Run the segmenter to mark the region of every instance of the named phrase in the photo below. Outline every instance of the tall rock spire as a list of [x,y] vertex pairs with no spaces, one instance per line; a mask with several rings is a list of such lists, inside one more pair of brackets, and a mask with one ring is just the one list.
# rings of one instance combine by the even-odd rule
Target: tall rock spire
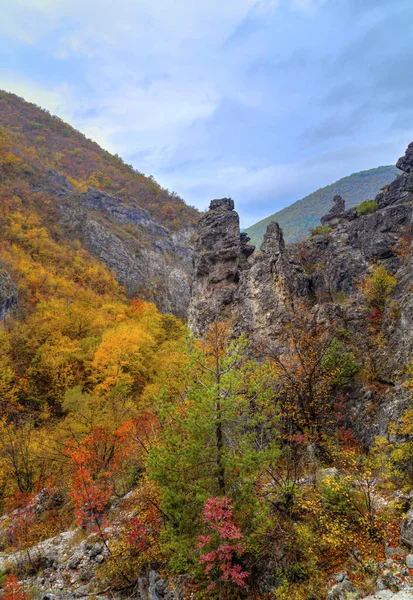
[[228,197],[211,201],[209,210],[200,220],[198,226],[198,237],[195,250],[194,261],[194,274],[192,298],[189,310],[189,325],[195,334],[202,334],[216,318],[222,320],[229,316],[229,308],[234,300],[234,294],[239,281],[239,268],[243,253],[244,240],[241,245],[241,239],[238,214],[234,210],[234,201]]

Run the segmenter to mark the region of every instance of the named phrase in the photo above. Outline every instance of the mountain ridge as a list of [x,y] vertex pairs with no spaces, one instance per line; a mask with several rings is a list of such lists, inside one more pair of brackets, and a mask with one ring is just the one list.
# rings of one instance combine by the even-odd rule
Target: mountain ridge
[[146,176],[131,165],[126,164],[117,154],[113,155],[60,118],[50,114],[50,112],[16,95],[0,89],[0,126],[7,131],[14,146],[32,149],[32,161],[38,164],[42,163],[75,181],[76,185],[84,191],[89,187],[94,187],[127,201],[131,196],[156,219],[170,229],[177,230],[184,226],[196,224],[199,212],[196,208],[188,205],[175,193],[161,187],[152,176]]
[[388,165],[353,173],[315,191],[274,213],[245,229],[253,244],[259,247],[263,240],[266,229],[271,221],[277,221],[283,229],[284,237],[287,243],[295,242],[309,234],[310,228],[316,227],[321,216],[327,213],[332,204],[334,195],[340,195],[344,197],[348,209],[364,200],[374,198],[383,186],[389,183],[400,173],[396,166]]

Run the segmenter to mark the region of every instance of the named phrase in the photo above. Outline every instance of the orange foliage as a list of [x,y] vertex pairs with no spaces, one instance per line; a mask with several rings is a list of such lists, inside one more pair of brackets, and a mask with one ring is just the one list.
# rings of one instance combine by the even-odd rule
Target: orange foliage
[[9,574],[3,586],[2,600],[29,600],[29,596],[23,590],[21,585],[18,580],[13,574]]
[[73,481],[72,490],[70,494],[75,506],[78,525],[88,529],[101,531],[105,521],[105,511],[108,506],[109,500],[115,491],[115,477],[126,455],[129,436],[133,423],[124,423],[121,428],[113,433],[103,427],[96,428],[91,435],[87,437],[77,444],[72,441],[67,444],[67,453],[71,460]]

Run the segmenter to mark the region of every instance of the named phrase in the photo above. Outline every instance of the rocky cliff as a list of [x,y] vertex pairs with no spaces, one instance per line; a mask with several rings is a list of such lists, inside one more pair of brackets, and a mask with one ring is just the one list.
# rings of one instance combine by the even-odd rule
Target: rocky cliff
[[148,177],[123,161],[119,156],[111,154],[58,118],[12,94],[0,91],[0,195],[21,197],[23,193],[45,203],[39,219],[56,240],[61,234],[63,224],[67,236],[76,240],[110,269],[129,294],[152,301],[164,312],[171,312],[186,320],[190,292],[190,273],[192,265],[192,251],[190,240],[199,215],[197,209],[188,205],[175,193],[162,188],[152,177]]
[[137,296],[155,303],[161,311],[172,313],[185,320],[190,296],[190,282],[193,249],[191,243],[194,228],[189,226],[178,231],[172,232],[152,218],[148,211],[140,207],[132,197],[126,201],[98,189],[90,188],[85,193],[79,193],[69,182],[66,177],[51,169],[35,189],[53,197],[53,203],[57,210],[57,217],[69,236],[77,238],[86,249],[113,271],[118,281],[123,285],[130,296]]
[[[261,248],[256,250],[246,244],[245,235],[239,233],[239,221],[231,199],[213,200],[208,213],[201,218],[194,262],[194,287],[189,312],[189,325],[196,335],[202,335],[214,319],[229,320],[234,337],[244,332],[255,348],[276,348],[291,313],[307,310],[319,322],[326,322],[336,330],[343,330],[356,345],[362,361],[366,355],[376,365],[373,385],[357,384],[349,394],[350,416],[359,416],[360,425],[366,413],[374,411],[370,432],[360,431],[360,436],[367,441],[384,430],[388,421],[402,410],[407,400],[402,383],[405,366],[413,350],[413,300],[411,292],[411,280],[413,275],[412,240],[413,200],[413,143],[396,165],[403,172],[376,197],[377,209],[365,214],[355,208],[346,211],[342,197],[334,197],[334,206],[322,221],[324,226],[309,239],[286,246],[279,225],[272,221],[266,232]],[[379,316],[380,344],[371,335],[371,309],[366,301],[363,284],[379,265],[397,282],[385,306],[384,314]]]

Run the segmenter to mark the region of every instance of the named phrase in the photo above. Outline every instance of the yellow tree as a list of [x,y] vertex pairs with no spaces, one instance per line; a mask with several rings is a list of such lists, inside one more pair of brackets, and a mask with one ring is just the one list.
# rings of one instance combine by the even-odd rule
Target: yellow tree
[[95,353],[92,365],[94,372],[94,378],[97,384],[97,390],[104,393],[127,395],[133,392],[141,392],[147,380],[149,360],[154,351],[155,341],[152,335],[139,323],[131,323],[123,324],[116,328],[110,330],[103,335],[101,343]]

